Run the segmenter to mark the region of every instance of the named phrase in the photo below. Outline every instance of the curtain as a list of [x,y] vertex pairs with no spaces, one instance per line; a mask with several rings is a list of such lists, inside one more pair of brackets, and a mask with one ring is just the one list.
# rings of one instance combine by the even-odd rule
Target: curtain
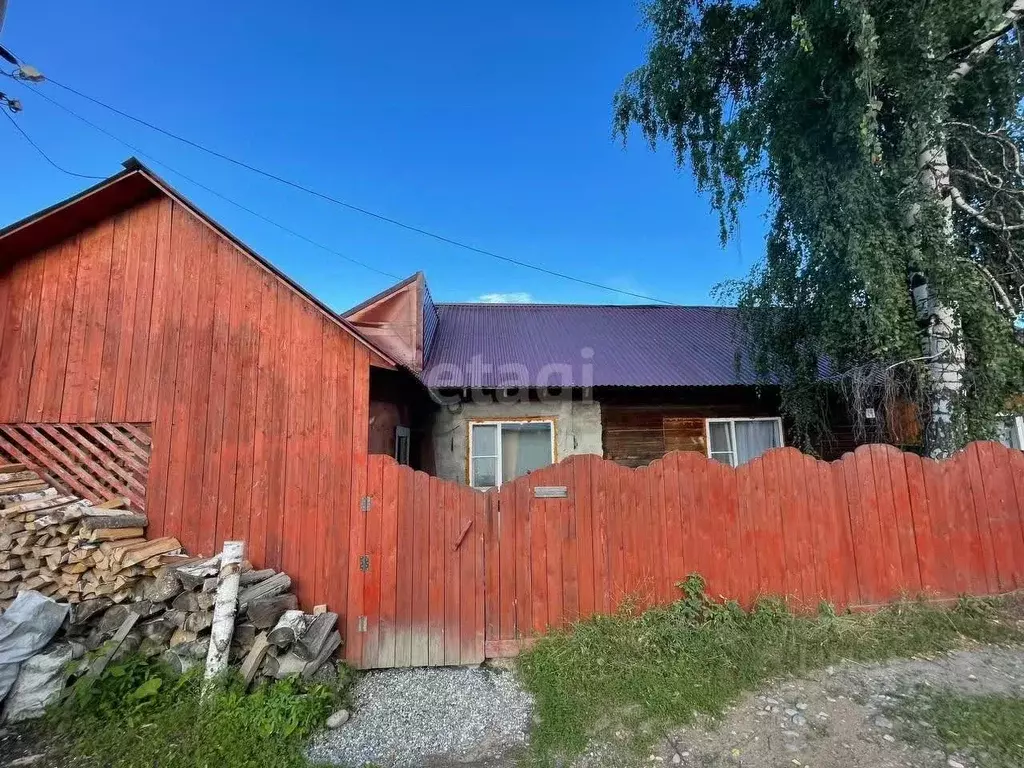
[[741,465],[772,448],[780,446],[781,442],[778,432],[778,422],[771,420],[761,421],[739,421],[735,423],[736,447],[736,454],[737,466]]
[[547,424],[523,423],[525,424],[502,424],[502,481],[507,482],[535,470],[551,464],[553,460],[551,442],[551,426]]

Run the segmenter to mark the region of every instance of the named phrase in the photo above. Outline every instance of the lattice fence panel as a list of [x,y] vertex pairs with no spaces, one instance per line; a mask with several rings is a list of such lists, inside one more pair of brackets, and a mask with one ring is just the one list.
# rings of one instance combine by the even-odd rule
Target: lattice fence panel
[[128,498],[132,508],[144,511],[151,442],[148,424],[112,423],[108,424],[22,423],[18,424],[0,424],[0,456],[11,462],[21,463],[41,474],[45,475],[63,490],[98,503],[117,496]]

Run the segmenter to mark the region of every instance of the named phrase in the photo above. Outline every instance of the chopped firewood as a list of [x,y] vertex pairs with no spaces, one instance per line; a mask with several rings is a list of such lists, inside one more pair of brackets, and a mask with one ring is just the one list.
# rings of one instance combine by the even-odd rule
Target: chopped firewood
[[298,602],[295,595],[289,593],[261,598],[251,601],[246,608],[246,615],[257,629],[269,629],[275,626],[284,611],[296,609]]
[[122,568],[140,563],[154,556],[181,549],[181,544],[176,538],[170,537],[165,537],[151,541],[148,546],[132,550],[121,561]]
[[197,560],[176,566],[176,573],[179,580],[185,589],[190,590],[201,587],[206,579],[219,573],[219,556],[206,559]]
[[341,645],[341,639],[340,632],[334,630],[327,638],[316,657],[307,663],[302,672],[302,679],[310,679],[316,672],[337,650]]
[[267,633],[263,632],[256,637],[253,646],[248,653],[241,667],[240,672],[246,687],[250,685],[266,655],[269,644],[267,637]]
[[138,613],[129,613],[126,617],[107,647],[103,654],[91,665],[87,674],[90,677],[95,678],[99,677],[134,625],[139,618]]
[[110,541],[126,539],[134,539],[141,538],[144,533],[144,528],[140,527],[105,527],[91,530],[89,536],[89,540],[94,541]]
[[289,610],[284,613],[268,636],[268,640],[273,644],[282,648],[292,645],[305,631],[307,624],[306,615],[300,610]]
[[293,648],[293,652],[298,656],[308,661],[316,658],[337,623],[338,617],[337,613],[325,612],[314,617],[305,630],[298,638]]
[[148,524],[148,519],[145,515],[137,514],[96,514],[88,513],[81,519],[81,526],[87,530],[130,528],[145,528]]
[[244,607],[249,603],[258,599],[278,595],[287,591],[291,586],[291,579],[286,573],[278,573],[273,576],[249,587],[239,593],[239,603],[240,607]]
[[277,574],[273,569],[264,569],[262,570],[254,570],[246,571],[240,574],[239,583],[241,587],[247,587],[264,581]]

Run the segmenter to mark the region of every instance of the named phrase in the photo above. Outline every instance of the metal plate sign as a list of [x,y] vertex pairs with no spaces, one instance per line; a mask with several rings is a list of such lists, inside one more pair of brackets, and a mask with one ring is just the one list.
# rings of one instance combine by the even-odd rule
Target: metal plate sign
[[538,486],[534,488],[534,494],[535,498],[567,498],[568,494],[567,487],[563,486]]

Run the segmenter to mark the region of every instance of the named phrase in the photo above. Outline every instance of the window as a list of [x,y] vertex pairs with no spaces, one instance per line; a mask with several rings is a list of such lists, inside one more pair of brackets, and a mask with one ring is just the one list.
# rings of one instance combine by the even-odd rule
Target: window
[[1009,416],[1000,425],[998,433],[998,438],[1000,442],[1009,447],[1024,451],[1024,416]]
[[707,420],[708,438],[708,454],[711,458],[734,467],[743,464],[770,449],[782,446],[782,438],[781,419],[775,417],[747,419],[711,419]]
[[472,423],[470,429],[470,455],[469,484],[477,488],[495,487],[540,468],[552,464],[554,460],[553,421],[523,421],[519,422],[496,422]]

